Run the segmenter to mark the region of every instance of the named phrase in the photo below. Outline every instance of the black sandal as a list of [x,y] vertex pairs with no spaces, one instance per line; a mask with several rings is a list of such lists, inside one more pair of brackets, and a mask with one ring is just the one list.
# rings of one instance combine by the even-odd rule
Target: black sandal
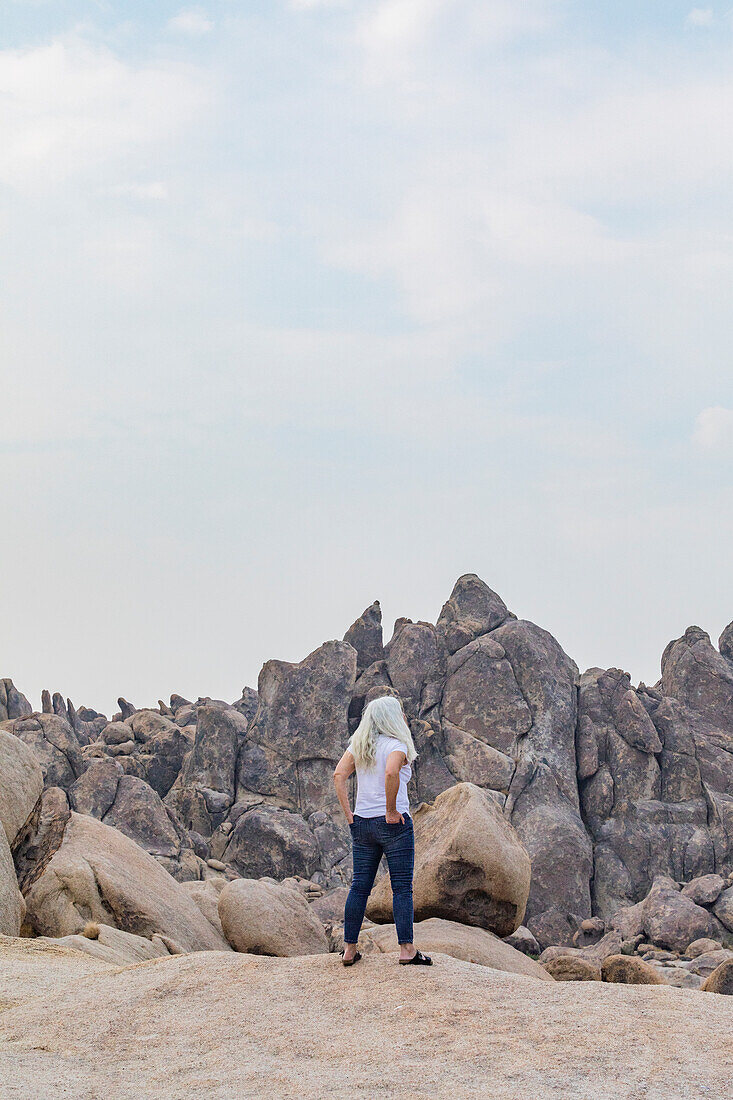
[[400,965],[425,965],[429,966],[432,965],[432,959],[429,955],[424,955],[420,950],[416,950],[415,955],[409,959],[400,959],[399,961]]
[[343,960],[343,966],[348,967],[352,966],[356,963],[362,959],[361,953],[357,950],[353,959],[349,960],[345,960],[343,957],[345,953],[343,950],[339,953]]

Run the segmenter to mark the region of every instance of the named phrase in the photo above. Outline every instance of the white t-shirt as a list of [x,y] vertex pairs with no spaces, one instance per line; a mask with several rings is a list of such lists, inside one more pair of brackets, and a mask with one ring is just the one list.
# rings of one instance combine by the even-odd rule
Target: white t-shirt
[[[366,818],[386,816],[385,776],[387,759],[391,752],[396,751],[405,752],[405,745],[399,740],[381,735],[377,736],[375,765],[370,770],[356,766],[357,784],[357,796],[354,814]],[[407,791],[407,784],[413,774],[409,764],[404,764],[399,771],[399,787],[396,800],[396,811],[403,814],[409,812],[409,803]]]

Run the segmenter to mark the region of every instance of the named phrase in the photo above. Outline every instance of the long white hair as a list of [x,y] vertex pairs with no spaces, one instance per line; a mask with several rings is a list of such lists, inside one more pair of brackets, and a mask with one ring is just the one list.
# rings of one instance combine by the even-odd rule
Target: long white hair
[[385,695],[374,699],[365,707],[358,727],[352,736],[348,745],[357,766],[367,769],[373,767],[376,761],[376,745],[378,734],[393,738],[402,743],[409,764],[418,756],[410,730],[405,720],[399,699],[393,696]]

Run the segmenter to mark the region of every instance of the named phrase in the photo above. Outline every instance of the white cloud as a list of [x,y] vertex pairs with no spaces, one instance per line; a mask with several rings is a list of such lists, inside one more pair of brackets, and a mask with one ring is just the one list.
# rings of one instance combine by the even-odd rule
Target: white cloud
[[350,0],[289,0],[289,6],[292,10],[301,11],[312,11],[324,8],[343,8],[349,6]]
[[710,8],[693,8],[689,13],[686,19],[688,25],[696,27],[709,27],[713,25],[714,21],[714,11]]
[[22,191],[55,186],[67,179],[92,171],[97,178],[102,166],[117,161],[126,161],[134,151],[166,145],[198,113],[209,93],[203,91],[192,69],[162,61],[136,65],[121,60],[108,49],[71,36],[33,49],[0,51],[0,98],[4,105],[0,120],[0,180]]
[[696,418],[693,439],[702,449],[710,451],[727,450],[733,446],[733,410],[722,406],[712,406],[702,410]]
[[214,23],[202,9],[192,8],[182,10],[168,21],[168,27],[174,31],[193,36],[200,36],[208,33],[214,28]]
[[115,185],[108,189],[108,193],[115,196],[126,197],[142,200],[166,200],[168,196],[168,187],[163,181],[152,181],[145,183],[138,183],[134,182]]
[[416,78],[431,81],[435,78],[434,55],[430,55],[431,47],[438,46],[439,54],[451,55],[450,48],[445,49],[446,43],[457,38],[469,52],[478,46],[485,50],[500,46],[523,33],[533,33],[549,24],[553,4],[547,0],[527,0],[520,4],[510,0],[492,0],[491,4],[483,0],[381,0],[376,4],[369,5],[357,24],[357,39],[363,52],[364,72],[368,82],[377,84]]

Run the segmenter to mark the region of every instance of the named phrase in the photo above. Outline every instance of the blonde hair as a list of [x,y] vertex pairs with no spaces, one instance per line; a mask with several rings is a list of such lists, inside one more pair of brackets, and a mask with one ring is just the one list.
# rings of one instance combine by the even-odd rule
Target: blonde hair
[[348,745],[357,766],[367,769],[372,768],[376,761],[376,741],[380,734],[397,740],[402,744],[409,764],[418,756],[410,730],[405,720],[399,698],[386,695],[375,698],[365,707],[358,727],[352,736]]

